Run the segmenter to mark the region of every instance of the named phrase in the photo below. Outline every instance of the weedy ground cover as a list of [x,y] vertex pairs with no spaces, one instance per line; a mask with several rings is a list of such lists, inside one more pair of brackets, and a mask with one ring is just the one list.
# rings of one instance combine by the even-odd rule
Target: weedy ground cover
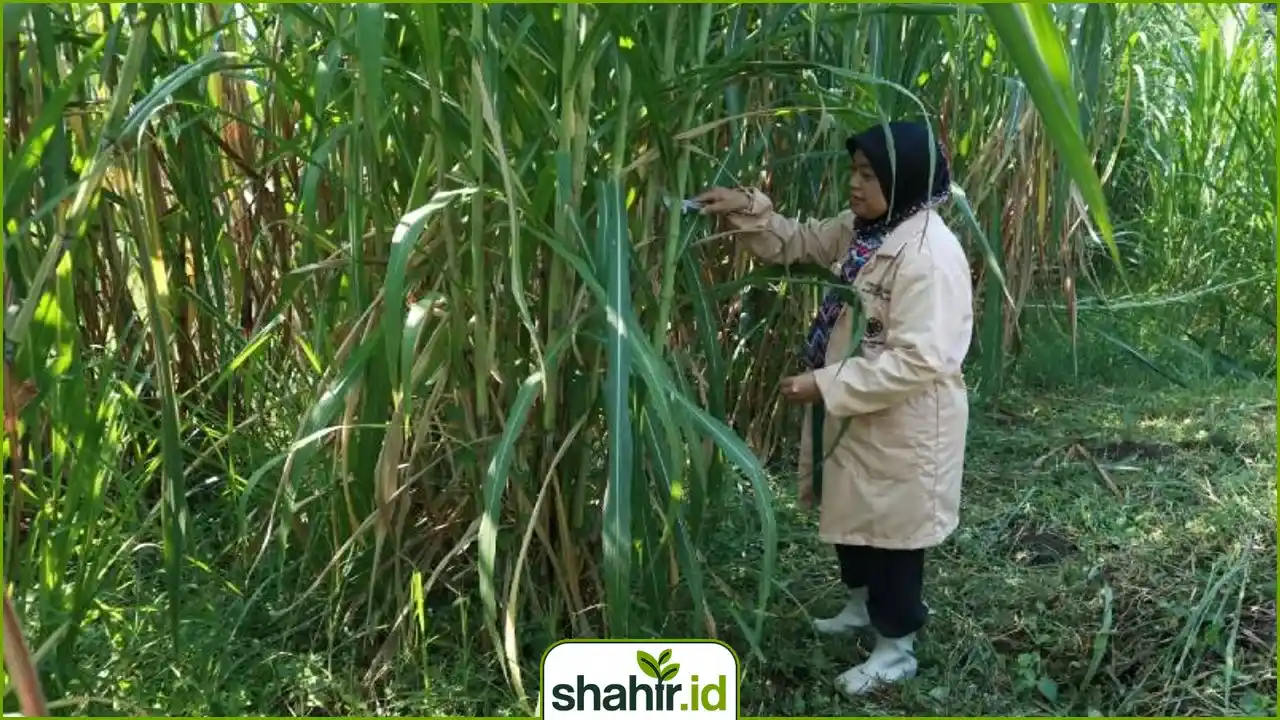
[[[962,529],[931,561],[929,603],[934,613],[921,644],[922,673],[909,684],[855,703],[835,696],[829,679],[868,652],[866,641],[821,639],[808,629],[809,620],[837,609],[842,600],[830,550],[815,541],[815,519],[792,504],[789,478],[781,467],[772,483],[781,497],[779,573],[761,662],[729,627],[723,635],[744,658],[744,713],[756,716],[918,714],[941,716],[1086,714],[1173,715],[1272,714],[1276,706],[1275,435],[1274,384],[1229,382],[1187,391],[1016,392],[1001,410],[976,417]],[[443,595],[424,609],[429,636],[421,652],[395,655],[394,669],[375,679],[367,675],[368,660],[346,637],[315,637],[305,608],[277,621],[215,565],[192,581],[192,607],[183,622],[187,648],[176,662],[168,646],[162,583],[154,573],[100,597],[102,611],[89,627],[57,708],[103,715],[136,713],[339,715],[367,713],[488,716],[520,713],[484,635],[471,632],[478,602]],[[725,526],[707,563],[709,579],[730,598],[751,596],[761,548],[745,485],[722,511]],[[532,678],[543,637],[526,638],[524,671]],[[206,523],[211,546],[194,549],[200,557],[217,557],[217,522]]]

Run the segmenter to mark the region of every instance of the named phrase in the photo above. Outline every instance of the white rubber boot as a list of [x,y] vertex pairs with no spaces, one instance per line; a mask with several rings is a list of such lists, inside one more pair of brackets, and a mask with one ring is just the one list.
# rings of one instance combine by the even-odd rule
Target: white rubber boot
[[817,619],[813,621],[814,628],[818,633],[828,635],[842,634],[869,627],[870,621],[867,605],[867,589],[863,587],[852,591],[849,599],[840,613],[831,618]]
[[836,688],[842,693],[850,697],[863,695],[881,686],[913,678],[917,671],[917,663],[914,652],[914,634],[900,638],[890,639],[877,634],[875,647],[865,662],[846,671],[835,679]]

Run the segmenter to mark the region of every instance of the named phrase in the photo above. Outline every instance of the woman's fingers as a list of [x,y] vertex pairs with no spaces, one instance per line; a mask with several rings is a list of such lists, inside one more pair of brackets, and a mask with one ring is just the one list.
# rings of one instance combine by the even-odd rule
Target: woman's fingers
[[724,199],[725,188],[714,186],[703,191],[693,199],[696,201],[704,204],[721,201]]
[[705,204],[712,199],[713,193],[716,188],[711,188],[701,192],[692,198],[694,201]]
[[726,198],[725,193],[723,188],[713,187],[698,195],[694,200],[702,204],[700,212],[704,215],[713,214],[719,214],[724,212],[724,206]]
[[784,400],[795,403],[808,403],[817,399],[819,394],[811,374],[805,374],[787,377],[780,382],[779,390]]
[[812,484],[810,480],[801,480],[798,490],[798,503],[801,508],[805,510],[811,510],[813,498]]
[[737,211],[746,207],[746,199],[743,193],[723,187],[713,187],[704,191],[694,199],[702,204],[701,213],[705,215],[723,214]]

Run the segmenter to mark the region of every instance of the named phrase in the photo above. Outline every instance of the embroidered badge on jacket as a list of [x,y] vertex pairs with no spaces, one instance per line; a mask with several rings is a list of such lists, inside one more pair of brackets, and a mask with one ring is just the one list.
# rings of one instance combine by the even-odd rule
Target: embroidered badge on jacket
[[864,290],[867,294],[880,300],[887,302],[891,299],[890,289],[885,285],[881,283],[872,282],[865,285]]
[[869,340],[878,340],[884,331],[884,326],[881,320],[874,318],[869,318],[866,329],[865,338]]

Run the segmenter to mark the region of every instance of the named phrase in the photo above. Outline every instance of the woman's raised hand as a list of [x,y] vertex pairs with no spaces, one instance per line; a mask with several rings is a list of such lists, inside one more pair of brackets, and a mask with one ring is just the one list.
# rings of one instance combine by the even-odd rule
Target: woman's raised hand
[[720,215],[751,210],[752,202],[751,196],[743,190],[720,187],[713,187],[704,191],[694,199],[702,205],[700,212],[704,215]]

